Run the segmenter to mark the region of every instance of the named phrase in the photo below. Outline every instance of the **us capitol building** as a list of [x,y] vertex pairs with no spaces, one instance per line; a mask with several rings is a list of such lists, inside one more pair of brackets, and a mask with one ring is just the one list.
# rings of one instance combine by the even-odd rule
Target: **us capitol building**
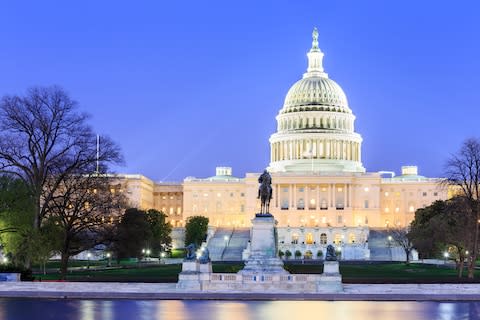
[[[300,251],[305,258],[316,258],[319,250],[324,252],[327,244],[333,244],[342,250],[342,259],[386,259],[394,257],[390,244],[375,231],[393,227],[407,227],[414,218],[415,209],[430,205],[433,201],[448,198],[448,190],[438,187],[439,179],[420,176],[415,166],[402,166],[400,175],[390,172],[367,172],[362,164],[362,136],[355,131],[355,116],[341,87],[327,75],[323,67],[323,54],[318,45],[318,31],[314,29],[312,46],[308,54],[308,67],[302,78],[292,85],[287,93],[283,106],[276,117],[277,131],[270,136],[270,163],[268,170],[272,175],[273,198],[270,204],[270,211],[277,220],[279,250]],[[250,220],[259,209],[260,203],[257,199],[259,173],[248,173],[242,178],[233,177],[231,167],[217,167],[215,176],[205,178],[186,177],[182,183],[157,183],[141,175],[120,175],[132,205],[144,209],[155,208],[166,213],[180,238],[182,227],[188,217],[197,215],[208,216],[211,226],[208,239],[211,255],[221,259],[237,259],[248,246]],[[395,254],[403,254],[401,250]]]

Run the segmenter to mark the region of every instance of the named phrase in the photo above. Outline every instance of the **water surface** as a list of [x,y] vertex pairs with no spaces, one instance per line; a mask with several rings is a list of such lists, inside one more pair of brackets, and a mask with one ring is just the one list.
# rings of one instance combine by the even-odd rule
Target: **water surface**
[[135,320],[164,319],[181,320],[185,319],[232,320],[256,319],[266,320],[270,319],[279,320],[314,320],[321,319],[344,320],[414,320],[421,319],[458,320],[467,319],[480,320],[480,302],[380,302],[308,301],[239,301],[159,300],[71,300],[17,299],[0,299],[0,320],[44,319],[101,320],[118,320],[122,319]]

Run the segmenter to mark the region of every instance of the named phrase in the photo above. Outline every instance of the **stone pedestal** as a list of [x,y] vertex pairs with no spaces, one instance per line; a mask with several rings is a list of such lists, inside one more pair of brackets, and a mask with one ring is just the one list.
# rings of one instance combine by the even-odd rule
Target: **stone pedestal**
[[317,283],[317,292],[321,293],[322,292],[343,292],[342,279],[341,275],[339,272],[339,265],[338,261],[324,261],[324,270]]
[[269,214],[257,214],[256,216],[252,221],[252,233],[250,245],[250,257],[246,260],[244,269],[243,269],[238,273],[251,275],[264,274],[288,274],[288,272],[283,269],[283,261],[276,256],[276,247],[275,228],[276,222],[273,216]]
[[185,260],[182,264],[182,270],[179,276],[177,284],[177,288],[195,291],[199,291],[203,289],[205,283],[210,281],[210,277],[212,272],[212,267],[211,262],[205,263],[199,263],[198,260]]

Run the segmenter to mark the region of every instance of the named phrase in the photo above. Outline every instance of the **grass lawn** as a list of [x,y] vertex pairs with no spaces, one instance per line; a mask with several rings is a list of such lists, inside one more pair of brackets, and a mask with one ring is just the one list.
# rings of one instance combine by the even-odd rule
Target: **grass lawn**
[[[457,279],[456,270],[440,266],[417,264],[406,265],[402,263],[369,264],[371,263],[345,264],[340,263],[340,270],[344,283],[446,283],[471,282],[468,278]],[[78,270],[68,273],[67,281],[97,281],[106,282],[110,281],[123,282],[176,282],[178,279],[178,274],[181,270],[181,264],[173,265],[145,265],[140,267],[134,266],[125,266],[120,268],[104,270]],[[290,264],[286,263],[285,268],[292,273],[308,273],[321,274],[324,266],[316,264]],[[213,272],[234,273],[243,268],[243,264],[219,263],[213,263]],[[35,275],[37,279],[48,280],[59,280],[59,273],[50,273],[46,275]],[[477,269],[475,282],[480,282],[480,271]]]

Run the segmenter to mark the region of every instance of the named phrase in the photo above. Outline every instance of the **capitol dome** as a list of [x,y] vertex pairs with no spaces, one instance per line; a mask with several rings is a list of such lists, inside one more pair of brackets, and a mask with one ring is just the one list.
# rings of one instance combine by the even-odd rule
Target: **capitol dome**
[[346,96],[341,87],[333,80],[323,77],[307,77],[298,81],[291,87],[286,96],[283,108],[280,112],[284,113],[300,111],[330,111],[351,113]]
[[318,32],[314,28],[312,46],[308,54],[308,68],[302,79],[296,82],[289,90],[284,101],[284,104],[276,118],[277,122],[277,132],[270,137],[271,151],[271,160],[269,170],[273,172],[306,171],[331,172],[366,172],[361,162],[361,136],[354,132],[354,115],[349,107],[347,98],[341,87],[334,81],[330,79],[323,69],[323,53],[318,46]]

